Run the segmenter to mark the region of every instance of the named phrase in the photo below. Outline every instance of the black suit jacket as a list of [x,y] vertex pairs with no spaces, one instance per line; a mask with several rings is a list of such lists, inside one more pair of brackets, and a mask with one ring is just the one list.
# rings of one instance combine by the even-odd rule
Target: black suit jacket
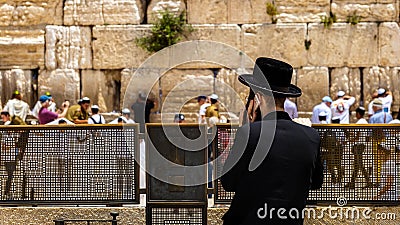
[[[223,217],[224,225],[228,225],[287,224],[303,224],[301,213],[305,206],[308,195],[310,189],[317,189],[321,187],[323,182],[323,168],[320,155],[320,138],[318,133],[315,129],[293,122],[287,113],[278,111],[270,113],[260,122],[245,125],[238,129],[234,144],[224,166],[224,174],[221,178],[222,185],[226,191],[234,191],[235,195],[228,211]],[[249,171],[249,165],[254,154],[262,162],[253,170]],[[281,211],[279,218],[277,210],[284,207],[285,212]],[[292,221],[291,215],[297,218]],[[295,215],[299,212],[299,218]],[[272,208],[276,209],[270,213]],[[280,219],[285,217],[289,219]],[[290,215],[288,213],[292,210]]]

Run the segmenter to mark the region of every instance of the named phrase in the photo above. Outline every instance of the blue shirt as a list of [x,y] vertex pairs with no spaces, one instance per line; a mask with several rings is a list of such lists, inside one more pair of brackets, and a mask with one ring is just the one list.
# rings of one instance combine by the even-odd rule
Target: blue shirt
[[369,122],[371,124],[381,124],[388,123],[393,120],[392,116],[387,112],[382,112],[384,111],[380,110],[376,112],[375,113],[375,114],[370,117]]

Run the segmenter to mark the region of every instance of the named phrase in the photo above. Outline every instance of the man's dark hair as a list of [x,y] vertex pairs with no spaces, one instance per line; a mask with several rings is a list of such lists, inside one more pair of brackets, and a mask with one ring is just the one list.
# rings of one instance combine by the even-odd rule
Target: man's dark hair
[[284,108],[284,103],[286,99],[286,97],[274,97],[275,103],[276,106],[282,108]]
[[210,99],[212,105],[213,104],[214,104],[218,102],[218,100],[214,99]]
[[366,115],[365,114],[365,109],[360,107],[359,106],[356,110],[356,113],[358,113],[362,116]]
[[96,114],[100,111],[99,110],[98,108],[91,108],[92,113]]
[[3,111],[2,110],[1,115],[9,116],[10,115],[8,111]]
[[199,102],[203,99],[206,100],[206,96],[200,95],[202,96],[198,96],[197,98],[197,102]]

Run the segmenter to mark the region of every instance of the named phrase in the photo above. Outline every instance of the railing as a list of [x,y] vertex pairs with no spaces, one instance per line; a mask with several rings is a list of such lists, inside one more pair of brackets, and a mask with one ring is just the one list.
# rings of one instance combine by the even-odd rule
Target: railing
[[[132,204],[139,203],[139,171],[135,158],[139,160],[139,129],[137,125],[127,126],[114,125],[70,126],[0,126],[1,153],[0,158],[0,205],[81,204]],[[342,197],[350,204],[375,204],[379,205],[398,204],[398,196],[400,196],[400,182],[397,177],[400,172],[400,160],[397,161],[400,136],[400,125],[314,125],[321,137],[321,153],[325,168],[324,172],[325,176],[323,187],[319,190],[311,191],[308,200],[309,204],[332,204]],[[217,137],[213,143],[214,155],[214,176],[219,177],[235,136],[237,125],[218,125],[216,129]],[[214,183],[214,195],[215,203],[230,203],[234,193],[224,191],[218,179]],[[394,188],[383,196],[378,196],[378,192],[387,184],[388,175],[394,174]]]
[[117,225],[118,223],[117,216],[120,214],[117,212],[112,212],[109,214],[113,217],[112,218],[111,220],[102,219],[104,220],[98,219],[64,219],[62,218],[54,220],[53,219],[54,225],[65,225],[65,224],[85,222],[89,225],[92,223],[105,223],[109,222],[112,225]]
[[[321,139],[321,147],[320,149],[324,166],[324,183],[322,189],[311,191],[308,200],[308,204],[335,204],[339,201],[344,201],[348,204],[361,204],[386,205],[399,204],[400,188],[400,181],[398,177],[400,174],[400,160],[397,159],[400,154],[399,150],[400,142],[400,126],[396,125],[314,125],[313,127],[319,132]],[[218,139],[214,142],[215,153],[217,160],[215,164],[215,176],[220,177],[224,162],[229,152],[232,144],[235,137],[235,133],[238,127],[234,126],[218,125],[217,128]],[[225,191],[221,185],[219,178],[214,182],[215,203],[230,203],[235,193]],[[393,182],[394,186],[390,186],[390,190],[383,196],[378,196],[378,191]]]

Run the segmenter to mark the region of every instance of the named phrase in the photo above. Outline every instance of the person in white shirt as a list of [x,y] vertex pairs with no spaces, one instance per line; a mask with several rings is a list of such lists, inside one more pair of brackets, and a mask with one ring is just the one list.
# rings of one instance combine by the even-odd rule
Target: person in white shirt
[[[49,91],[44,94],[50,98],[49,105],[47,108],[48,110],[52,112],[56,112],[57,108],[53,98]],[[39,101],[38,100],[31,112],[31,114],[37,118],[38,118],[39,114],[39,111],[42,106],[42,103]]]
[[[391,105],[393,101],[393,96],[391,91],[387,91],[383,88],[379,88],[377,91],[376,90],[372,96],[374,100],[376,97],[382,101],[382,108],[384,112],[392,113],[391,112]],[[368,106],[368,116],[370,117],[374,114],[373,105],[373,101],[371,101]]]
[[129,109],[128,108],[124,108],[121,112],[122,115],[110,122],[109,124],[116,124],[120,123],[119,121],[123,122],[121,123],[134,124],[135,122],[135,121],[131,119],[130,120],[130,115],[131,113]]
[[358,107],[356,110],[356,116],[357,120],[356,124],[368,124],[368,121],[364,118],[365,112],[365,108],[363,107]]
[[314,124],[320,124],[319,115],[321,112],[325,112],[327,114],[326,117],[326,122],[328,123],[332,122],[331,121],[332,112],[330,107],[332,103],[332,99],[328,96],[324,96],[321,103],[315,106],[314,105],[313,112],[311,119],[311,122]]
[[201,124],[205,124],[207,123],[205,115],[206,115],[206,110],[211,104],[210,105],[209,100],[206,96],[200,95],[202,96],[198,96],[197,100],[200,107],[199,112],[199,123]]
[[15,115],[15,116],[19,116],[23,121],[25,121],[28,114],[29,116],[30,112],[30,108],[28,104],[22,100],[22,95],[17,89],[12,95],[12,97],[6,104],[3,110],[4,111],[8,111],[11,117]]
[[92,105],[91,109],[92,115],[88,120],[88,124],[105,124],[105,120],[104,117],[100,114],[99,113],[99,109],[98,105]]
[[349,124],[349,108],[354,104],[355,100],[355,98],[351,96],[347,95],[346,96],[344,91],[339,91],[337,94],[337,100],[333,101],[331,106],[332,112],[332,117],[338,117],[340,122],[340,124]]
[[288,113],[292,120],[293,119],[298,117],[298,113],[296,104],[288,99],[287,97],[284,103],[284,111]]
[[319,118],[319,123],[322,124],[328,124],[327,121],[327,117],[328,113],[324,111],[321,111],[318,116]]

